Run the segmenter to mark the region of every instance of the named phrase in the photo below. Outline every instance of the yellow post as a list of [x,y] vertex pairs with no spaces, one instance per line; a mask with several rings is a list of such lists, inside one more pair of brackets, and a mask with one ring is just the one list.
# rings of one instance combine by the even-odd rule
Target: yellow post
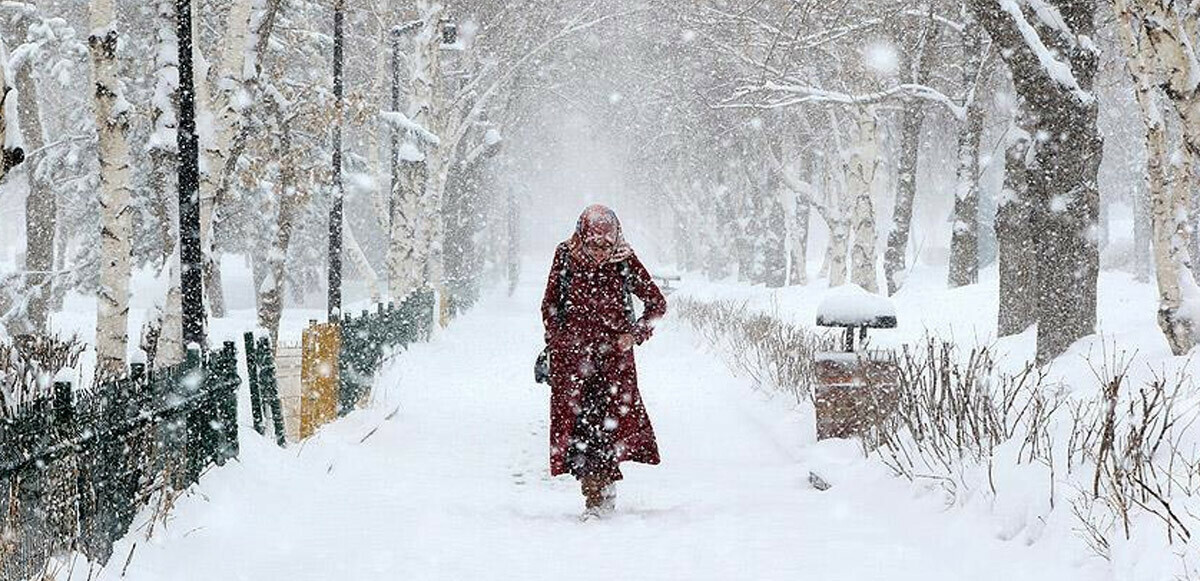
[[306,438],[326,423],[336,418],[337,412],[339,374],[338,356],[340,349],[340,329],[336,324],[324,323],[311,326],[303,332],[302,347],[301,379],[302,387],[300,407],[300,439]]

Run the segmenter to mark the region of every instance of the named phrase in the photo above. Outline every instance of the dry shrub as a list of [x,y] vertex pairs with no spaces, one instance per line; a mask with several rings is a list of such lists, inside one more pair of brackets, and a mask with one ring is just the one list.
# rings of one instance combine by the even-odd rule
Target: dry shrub
[[53,377],[63,369],[75,367],[86,346],[75,336],[64,338],[58,335],[19,335],[10,342],[0,341],[0,416],[10,416],[17,407],[34,400],[51,395]]
[[745,303],[730,301],[702,302],[684,298],[673,301],[673,310],[687,322],[700,336],[727,356],[732,367],[748,376],[759,386],[765,386],[792,394],[799,401],[810,400],[816,380],[814,357],[817,352],[835,349],[836,343],[831,335],[811,331],[800,326],[784,322],[770,315],[752,312]]
[[899,391],[897,411],[880,431],[877,455],[898,474],[910,479],[931,478],[944,482],[951,493],[966,485],[961,476],[965,464],[991,467],[994,449],[1014,438],[1021,438],[1022,444],[1017,456],[1017,462],[1047,461],[1052,450],[1048,428],[1050,418],[1062,404],[1062,400],[1044,389],[1044,374],[1031,364],[1015,374],[998,373],[992,349],[986,346],[975,347],[965,354],[954,344],[929,336],[920,347],[904,346],[896,357]]
[[[999,371],[995,351],[986,345],[965,350],[954,343],[928,336],[921,344],[901,348],[893,357],[898,371],[899,399],[896,411],[872,437],[874,453],[900,477],[937,481],[952,497],[986,475],[989,492],[996,494],[996,471],[1012,469],[995,463],[1035,464],[1048,469],[1047,492],[1051,511],[1064,500],[1078,521],[1076,531],[1098,556],[1111,559],[1113,543],[1132,536],[1136,523],[1158,522],[1167,546],[1191,546],[1193,531],[1200,530],[1200,517],[1193,511],[1200,501],[1200,435],[1194,428],[1198,414],[1194,382],[1183,370],[1171,375],[1159,373],[1137,386],[1128,377],[1130,357],[1124,353],[1108,354],[1093,370],[1098,392],[1091,400],[1063,396],[1059,386],[1047,383],[1046,370],[1029,363],[1014,374]],[[835,337],[779,321],[769,315],[751,312],[745,304],[731,301],[703,302],[678,299],[676,311],[700,335],[730,358],[731,365],[760,384],[790,392],[799,400],[809,399],[816,380],[813,354],[835,348]],[[995,453],[1004,444],[1017,453]]]
[[1093,373],[1102,392],[1096,399],[1078,405],[1073,412],[1071,440],[1068,447],[1071,458],[1091,470],[1089,485],[1073,503],[1074,512],[1082,522],[1080,531],[1096,553],[1109,559],[1114,534],[1119,532],[1127,541],[1133,534],[1132,522],[1139,513],[1149,515],[1162,524],[1168,545],[1189,542],[1198,519],[1185,508],[1200,493],[1200,457],[1184,441],[1197,436],[1192,429],[1197,417],[1196,406],[1182,406],[1182,396],[1194,392],[1191,378],[1182,370],[1173,375],[1153,373],[1150,380],[1135,388],[1127,377],[1131,359],[1123,353],[1106,354],[1098,367],[1092,365]]

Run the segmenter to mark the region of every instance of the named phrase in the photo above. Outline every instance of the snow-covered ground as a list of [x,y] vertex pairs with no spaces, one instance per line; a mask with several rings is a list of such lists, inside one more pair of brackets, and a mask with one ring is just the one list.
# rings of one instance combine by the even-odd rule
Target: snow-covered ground
[[[416,345],[396,358],[379,377],[372,406],[330,425],[303,444],[282,451],[244,426],[241,461],[211,471],[194,490],[179,500],[165,525],[159,524],[149,539],[138,529],[118,544],[100,579],[120,579],[127,557],[126,580],[305,579],[890,579],[1094,579],[1107,577],[1106,564],[1080,550],[1077,541],[1061,535],[1029,543],[981,511],[945,510],[944,497],[901,482],[847,441],[814,442],[811,410],[796,409],[783,398],[770,398],[735,376],[684,325],[668,316],[654,339],[638,351],[640,384],[659,437],[664,463],[658,467],[628,465],[614,517],[580,523],[582,500],[574,480],[547,476],[548,391],[532,381],[532,361],[542,341],[537,311],[542,276],[530,274],[514,298],[492,293],[427,344]],[[807,484],[810,470],[823,475],[834,487],[821,493]],[[73,578],[88,577],[79,565]]]

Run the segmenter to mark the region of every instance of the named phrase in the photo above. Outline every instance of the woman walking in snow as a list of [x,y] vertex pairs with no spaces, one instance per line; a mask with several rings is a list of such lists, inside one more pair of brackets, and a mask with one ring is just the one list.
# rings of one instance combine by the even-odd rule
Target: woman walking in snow
[[[619,222],[613,210],[600,205],[589,206],[579,218],[574,235],[558,245],[541,307],[550,360],[551,407],[550,459],[551,475],[571,474],[579,480],[585,500],[585,519],[612,511],[615,499],[612,483],[623,478],[618,464],[624,460],[657,465],[660,459],[652,427],[638,390],[633,348],[650,338],[654,324],[666,312],[666,301],[654,281],[623,238]],[[631,295],[636,295],[645,305],[641,318],[635,317]]]

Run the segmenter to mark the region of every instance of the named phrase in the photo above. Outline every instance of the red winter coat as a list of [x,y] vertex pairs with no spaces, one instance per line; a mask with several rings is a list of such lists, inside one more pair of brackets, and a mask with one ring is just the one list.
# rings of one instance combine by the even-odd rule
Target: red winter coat
[[[667,302],[650,275],[635,254],[627,257],[629,291],[644,303],[644,313],[633,324],[628,320],[625,309],[624,277],[620,263],[609,263],[599,266],[582,264],[572,257],[565,242],[557,247],[542,304],[542,313],[551,364],[551,387],[550,466],[552,476],[566,473],[565,451],[579,413],[582,394],[589,387],[607,385],[610,391],[606,421],[613,419],[618,423],[612,433],[616,460],[658,465],[660,458],[652,426],[638,389],[634,350],[619,352],[616,338],[628,332],[639,345],[653,334],[653,323],[665,314]],[[558,312],[560,274],[569,268],[569,284],[566,290],[566,312],[560,327]]]

